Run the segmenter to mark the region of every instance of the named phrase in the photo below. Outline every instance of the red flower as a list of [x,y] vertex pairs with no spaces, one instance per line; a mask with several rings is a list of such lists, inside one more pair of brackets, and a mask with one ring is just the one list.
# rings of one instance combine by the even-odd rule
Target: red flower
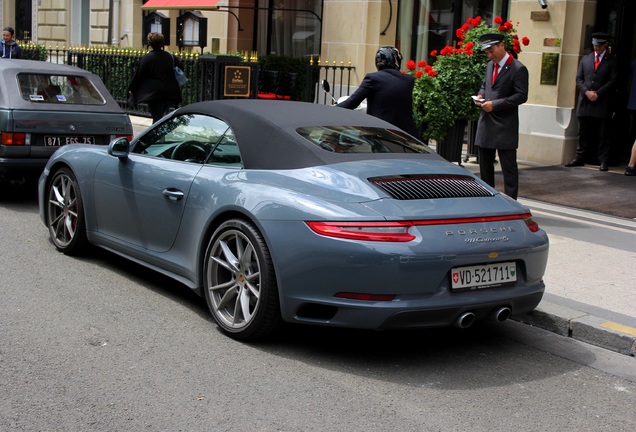
[[437,72],[435,70],[431,69],[427,74],[429,75],[427,76],[433,77],[437,76]]
[[416,64],[414,60],[408,60],[406,64],[406,68],[409,70],[414,70],[416,68]]
[[436,50],[434,50],[430,52],[430,56],[432,57],[436,57],[438,55],[438,51]]
[[418,78],[418,79],[422,77],[423,73],[422,71],[418,70],[415,73],[416,78]]
[[466,22],[469,26],[474,27],[478,26],[481,22],[481,16],[478,16],[474,18],[468,18]]
[[464,48],[468,51],[468,50],[472,50],[474,47],[474,43],[471,41],[467,42]]
[[494,19],[494,23],[498,24],[502,24],[503,23],[503,19],[499,16],[496,16]]
[[420,60],[418,63],[418,67],[422,68],[426,67],[426,62],[424,60]]
[[522,40],[522,44],[525,46],[529,45],[530,41],[528,37],[523,37]]

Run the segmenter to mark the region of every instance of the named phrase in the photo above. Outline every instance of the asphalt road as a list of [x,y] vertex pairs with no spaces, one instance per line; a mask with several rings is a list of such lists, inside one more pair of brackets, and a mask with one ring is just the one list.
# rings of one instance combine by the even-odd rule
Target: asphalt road
[[308,327],[290,327],[278,338],[256,344],[239,343],[219,333],[202,300],[179,284],[108,253],[97,251],[84,258],[72,258],[56,252],[38,216],[33,190],[6,191],[0,202],[0,259],[0,431],[129,431],[133,430],[286,431],[504,431],[631,431],[636,429],[636,373],[634,359],[513,321],[499,325],[489,324],[464,330],[454,329],[388,333],[336,330]]

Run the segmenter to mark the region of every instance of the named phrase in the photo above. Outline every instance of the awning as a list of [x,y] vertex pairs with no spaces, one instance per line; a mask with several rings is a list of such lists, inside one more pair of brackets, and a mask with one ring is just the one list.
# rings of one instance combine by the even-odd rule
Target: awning
[[142,10],[184,10],[206,10],[217,9],[218,0],[149,0],[141,6]]

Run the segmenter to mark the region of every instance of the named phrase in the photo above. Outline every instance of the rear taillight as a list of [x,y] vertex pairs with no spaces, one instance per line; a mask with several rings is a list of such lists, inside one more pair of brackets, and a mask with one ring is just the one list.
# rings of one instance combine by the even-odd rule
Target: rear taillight
[[533,220],[532,215],[528,213],[528,214],[523,215],[523,220],[531,232],[536,232],[540,229],[538,224],[537,222]]
[[362,222],[307,222],[308,226],[316,233],[330,237],[334,237],[355,240],[362,240],[388,242],[405,242],[412,241],[416,237],[408,233],[409,228],[414,224],[411,222],[372,222],[368,223]]
[[318,234],[326,236],[354,240],[361,240],[387,242],[408,242],[414,240],[415,236],[409,233],[410,226],[424,226],[458,224],[483,223],[522,219],[531,232],[537,232],[539,228],[538,224],[534,221],[530,213],[497,216],[456,218],[389,222],[306,222],[311,229]]
[[111,135],[110,137],[110,141],[113,141],[114,139],[123,138],[127,138],[129,142],[132,141],[133,137],[133,135],[123,134],[118,134],[116,135]]
[[334,295],[334,297],[353,300],[370,301],[393,301],[397,295],[389,294],[371,294],[365,293],[343,292],[339,292]]
[[30,145],[30,135],[25,133],[1,132],[1,145]]

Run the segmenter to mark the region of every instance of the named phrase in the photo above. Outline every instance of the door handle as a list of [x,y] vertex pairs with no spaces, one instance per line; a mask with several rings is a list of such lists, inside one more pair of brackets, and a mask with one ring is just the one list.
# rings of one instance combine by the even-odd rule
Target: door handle
[[167,188],[162,191],[162,192],[165,197],[172,201],[177,201],[183,198],[184,197],[184,193],[177,189]]

